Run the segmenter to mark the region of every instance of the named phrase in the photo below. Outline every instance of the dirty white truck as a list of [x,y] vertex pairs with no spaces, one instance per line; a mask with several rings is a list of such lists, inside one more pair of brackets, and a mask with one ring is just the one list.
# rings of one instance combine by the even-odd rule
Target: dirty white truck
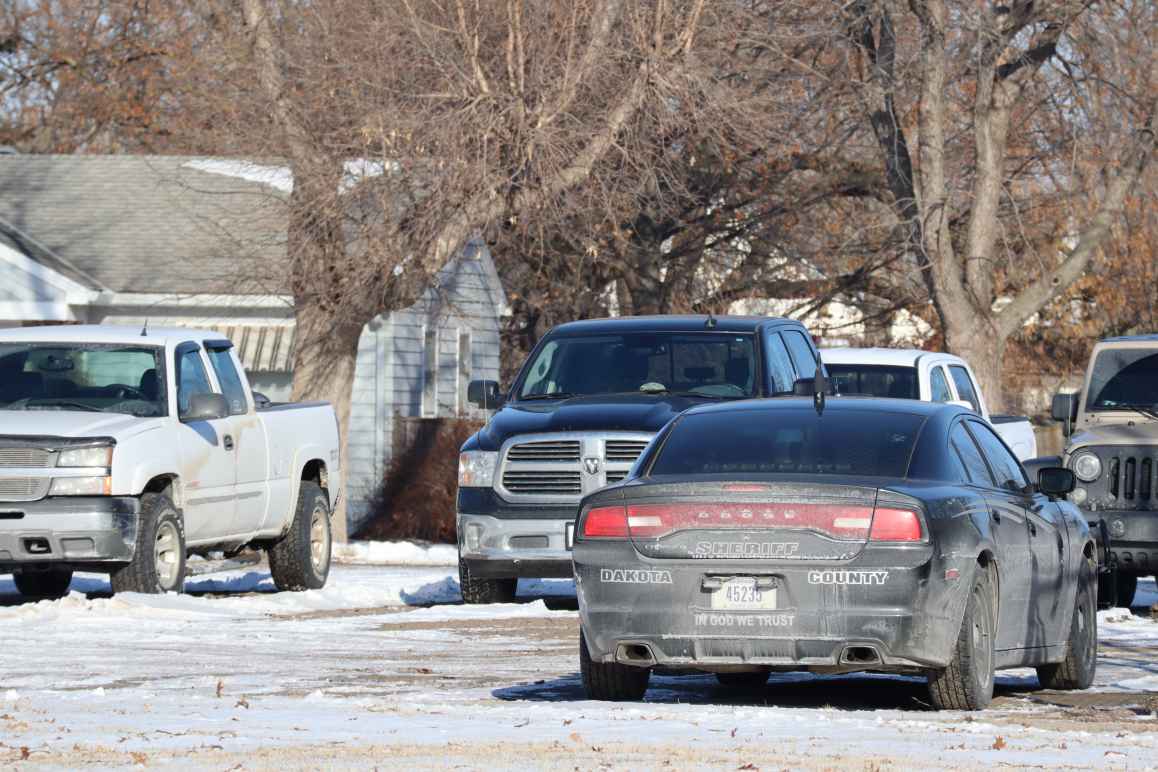
[[0,574],[12,573],[18,590],[31,597],[57,597],[67,593],[74,570],[109,573],[113,591],[155,593],[182,590],[186,576],[256,562],[265,551],[276,587],[285,591],[320,588],[328,576],[331,544],[330,516],[340,494],[339,442],[334,410],[326,403],[274,405],[252,391],[232,344],[214,331],[92,326],[60,326],[0,330]]

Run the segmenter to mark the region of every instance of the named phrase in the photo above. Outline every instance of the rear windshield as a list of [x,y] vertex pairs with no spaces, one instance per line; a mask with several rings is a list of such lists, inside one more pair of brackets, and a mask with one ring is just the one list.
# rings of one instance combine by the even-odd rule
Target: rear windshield
[[850,364],[826,364],[826,369],[836,385],[837,393],[844,395],[859,395],[886,398],[919,399],[919,388],[916,368],[900,366],[877,366]]
[[686,415],[672,428],[649,471],[650,475],[711,475],[736,473],[817,474],[894,477],[906,477],[911,451],[925,417],[906,413],[844,410],[819,416],[811,407],[797,410],[753,410]]

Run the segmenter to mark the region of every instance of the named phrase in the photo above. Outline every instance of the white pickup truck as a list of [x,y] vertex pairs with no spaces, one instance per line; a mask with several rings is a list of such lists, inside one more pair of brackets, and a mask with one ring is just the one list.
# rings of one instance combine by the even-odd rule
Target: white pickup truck
[[341,491],[338,429],[333,409],[326,403],[274,405],[254,394],[231,343],[216,332],[181,329],[139,329],[111,326],[57,326],[0,330],[0,574],[11,573],[22,595],[55,598],[67,593],[74,570],[110,573],[113,592],[181,592],[186,575],[258,560],[265,550],[274,582],[282,591],[318,588],[325,584],[330,564],[330,516]]
[[838,348],[821,350],[823,362],[839,393],[953,403],[977,412],[987,420],[1019,459],[1023,461],[1037,457],[1037,444],[1032,425],[1027,417],[991,415],[971,369],[962,358],[949,354],[912,349],[861,348]]

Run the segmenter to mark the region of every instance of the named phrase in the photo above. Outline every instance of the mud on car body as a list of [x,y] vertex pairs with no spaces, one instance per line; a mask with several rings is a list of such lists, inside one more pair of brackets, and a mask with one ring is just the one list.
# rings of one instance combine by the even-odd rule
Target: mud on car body
[[990,702],[995,669],[1034,665],[1043,684],[1058,688],[1086,688],[1093,678],[1096,650],[1096,554],[1086,520],[1062,496],[1073,487],[1073,474],[1061,468],[1043,469],[1032,485],[1017,460],[983,419],[959,406],[843,397],[829,402],[822,415],[800,398],[696,407],[671,422],[649,448],[630,479],[584,498],[577,523],[574,563],[581,617],[580,659],[587,693],[595,699],[637,699],[645,693],[651,669],[713,671],[724,684],[761,685],[772,670],[833,673],[867,671],[926,674],[935,706],[974,710]]

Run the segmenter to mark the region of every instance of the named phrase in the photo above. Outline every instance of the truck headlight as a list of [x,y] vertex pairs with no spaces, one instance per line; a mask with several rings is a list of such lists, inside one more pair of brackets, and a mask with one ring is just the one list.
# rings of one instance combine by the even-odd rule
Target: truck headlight
[[49,496],[104,496],[111,495],[112,486],[111,482],[112,478],[108,476],[98,477],[59,477],[52,480]]
[[460,454],[458,482],[460,487],[492,487],[494,476],[497,465],[498,453],[491,451],[468,451]]
[[57,460],[57,467],[74,468],[78,467],[89,468],[111,468],[113,446],[109,445],[83,447],[61,450]]
[[1081,452],[1074,458],[1072,467],[1075,475],[1084,482],[1092,482],[1098,479],[1102,472],[1102,465],[1100,459],[1095,454],[1088,452]]

